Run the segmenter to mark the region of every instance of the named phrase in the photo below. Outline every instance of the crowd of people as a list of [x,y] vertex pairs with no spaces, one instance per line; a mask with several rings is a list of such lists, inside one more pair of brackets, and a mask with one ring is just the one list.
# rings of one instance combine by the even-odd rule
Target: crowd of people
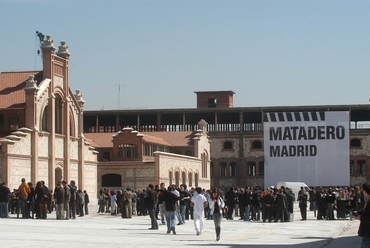
[[[232,220],[237,217],[242,221],[273,222],[286,222],[293,221],[295,201],[297,200],[302,222],[307,220],[307,210],[313,213],[317,220],[331,220],[357,216],[357,218],[366,222],[370,215],[370,210],[366,203],[370,194],[370,186],[367,182],[361,187],[313,187],[307,193],[302,187],[297,196],[290,189],[283,186],[279,189],[272,186],[263,190],[257,187],[235,188],[231,186],[227,192],[220,188],[215,188],[211,190],[206,190],[199,187],[188,189],[184,183],[179,186],[173,185],[166,187],[163,182],[159,185],[149,184],[146,189],[136,191],[129,188],[120,190],[100,189],[98,196],[98,213],[109,213],[113,215],[119,215],[123,218],[130,218],[134,215],[143,216],[149,215],[151,222],[150,230],[158,230],[158,224],[167,225],[167,233],[176,234],[176,226],[185,224],[189,219],[193,219],[196,235],[202,235],[204,219],[213,220],[215,226],[216,240],[220,240],[221,226],[221,219]],[[89,196],[86,191],[77,188],[76,183],[72,180],[69,184],[65,181],[58,182],[55,190],[49,190],[44,181],[37,182],[36,186],[22,178],[19,188],[10,192],[5,183],[0,185],[0,218],[9,218],[9,212],[21,214],[22,218],[33,218],[34,213],[37,219],[45,219],[52,211],[56,210],[56,219],[75,219],[77,215],[81,217],[88,213]],[[364,241],[370,242],[370,235],[364,236],[364,228],[360,228],[359,235],[364,237]]]
[[33,182],[26,182],[26,178],[22,178],[19,187],[11,192],[5,183],[0,184],[0,218],[9,218],[9,213],[19,215],[24,219],[32,218],[41,219],[46,219],[48,215],[55,211],[56,213],[56,219],[60,220],[69,219],[75,219],[77,214],[80,217],[89,214],[89,196],[86,190],[77,189],[76,182],[72,179],[69,185],[66,181],[58,182],[54,191],[50,189],[46,186],[44,181],[38,181],[34,187]]

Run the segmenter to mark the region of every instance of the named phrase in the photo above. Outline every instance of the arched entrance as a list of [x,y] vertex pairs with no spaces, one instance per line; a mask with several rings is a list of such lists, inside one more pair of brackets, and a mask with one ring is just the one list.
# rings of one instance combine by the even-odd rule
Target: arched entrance
[[58,167],[55,169],[55,181],[54,181],[55,183],[54,188],[58,182],[62,181],[63,177],[63,173],[62,168]]

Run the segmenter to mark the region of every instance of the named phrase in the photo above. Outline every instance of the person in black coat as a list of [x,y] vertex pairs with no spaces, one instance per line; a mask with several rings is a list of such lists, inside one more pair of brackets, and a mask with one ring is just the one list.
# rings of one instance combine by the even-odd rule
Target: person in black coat
[[307,220],[307,203],[308,197],[305,191],[303,189],[299,191],[299,193],[298,198],[300,211],[302,219],[300,220],[304,221]]
[[361,247],[370,247],[370,206],[369,202],[370,198],[370,184],[367,182],[362,185],[362,190],[367,200],[363,209],[359,210],[358,212],[354,211],[355,216],[356,214],[356,219],[360,219],[360,223],[358,231],[358,235],[362,237],[362,242]]
[[276,207],[275,214],[275,221],[273,222],[278,222],[279,218],[281,221],[282,222],[284,222],[284,214],[286,207],[286,198],[284,194],[282,194],[282,189],[275,189],[276,198],[275,201],[275,209]]
[[261,200],[263,212],[262,216],[263,220],[265,223],[267,218],[270,223],[272,220],[272,215],[274,203],[275,200],[272,194],[274,193],[269,189],[267,189],[264,196],[263,196]]
[[322,205],[322,188],[320,188],[316,190],[315,197],[316,201],[317,215],[317,220],[322,220],[323,215],[322,208],[323,208]]
[[228,211],[227,215],[227,219],[229,220],[233,220],[233,212],[235,205],[237,196],[235,192],[233,187],[230,187],[230,190],[226,193],[225,198]]

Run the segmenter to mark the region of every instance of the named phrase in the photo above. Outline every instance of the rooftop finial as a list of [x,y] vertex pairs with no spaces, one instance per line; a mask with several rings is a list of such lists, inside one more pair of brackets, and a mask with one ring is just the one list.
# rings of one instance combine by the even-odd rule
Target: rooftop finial
[[59,49],[57,53],[56,53],[57,55],[66,59],[68,59],[70,55],[69,51],[68,50],[68,46],[66,45],[66,41],[61,41],[60,43],[62,44],[58,47]]

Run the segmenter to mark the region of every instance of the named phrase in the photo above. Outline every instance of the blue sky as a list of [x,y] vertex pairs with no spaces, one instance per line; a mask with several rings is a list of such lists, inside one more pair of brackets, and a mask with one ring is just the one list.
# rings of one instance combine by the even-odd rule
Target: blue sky
[[316,105],[369,104],[370,77],[370,1],[366,0],[258,0],[252,1],[220,0],[106,0],[102,1],[92,0],[0,0],[0,71],[12,71],[41,70],[41,59],[36,52],[39,46],[35,31],[51,35],[56,47],[65,39],[70,50],[70,86],[73,90],[80,89],[86,102],[84,110],[118,109],[196,108],[196,91],[234,90],[234,107]]

